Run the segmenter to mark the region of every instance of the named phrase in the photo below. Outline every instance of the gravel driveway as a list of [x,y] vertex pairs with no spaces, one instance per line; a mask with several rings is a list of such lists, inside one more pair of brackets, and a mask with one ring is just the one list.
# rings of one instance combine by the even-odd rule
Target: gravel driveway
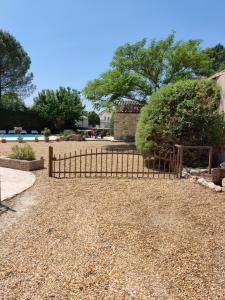
[[[47,178],[47,170],[35,172],[37,179],[34,187],[7,203],[17,211],[0,214],[0,299],[119,299],[225,299],[225,203],[224,194],[214,193],[187,181],[155,179],[131,179],[119,178],[93,179],[83,178],[58,180]],[[83,143],[54,143],[57,153],[65,153],[75,147],[90,147],[97,144],[81,142]],[[40,143],[34,145],[38,154],[47,155],[47,144]],[[1,152],[5,154],[9,151],[11,144],[1,145]],[[99,142],[99,147],[104,143]]]

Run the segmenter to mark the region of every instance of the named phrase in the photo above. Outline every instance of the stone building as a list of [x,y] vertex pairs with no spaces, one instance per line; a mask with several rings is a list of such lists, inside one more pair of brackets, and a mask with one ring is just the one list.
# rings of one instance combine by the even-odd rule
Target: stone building
[[143,104],[139,103],[139,102],[128,99],[124,99],[126,100],[122,100],[119,104],[118,110],[114,115],[114,139],[117,140],[121,140],[125,141],[132,142],[135,140],[135,136],[136,128],[140,114],[140,111],[143,106]]
[[216,73],[209,78],[215,80],[216,80],[218,84],[221,88],[221,96],[220,103],[220,107],[225,113],[225,69],[221,71]]
[[[225,113],[225,69],[221,71],[216,73],[209,78],[215,80],[216,80],[221,89],[220,109],[224,111]],[[219,155],[219,159],[222,163],[223,162],[225,161],[225,146],[224,146]]]

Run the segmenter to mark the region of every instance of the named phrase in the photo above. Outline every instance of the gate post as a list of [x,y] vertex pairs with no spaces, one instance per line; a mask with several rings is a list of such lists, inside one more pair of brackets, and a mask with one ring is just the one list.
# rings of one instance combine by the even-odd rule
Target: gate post
[[53,175],[53,147],[51,146],[49,146],[49,177],[52,177]]
[[208,173],[211,174],[212,164],[212,160],[213,148],[212,145],[209,149],[209,162],[208,169]]

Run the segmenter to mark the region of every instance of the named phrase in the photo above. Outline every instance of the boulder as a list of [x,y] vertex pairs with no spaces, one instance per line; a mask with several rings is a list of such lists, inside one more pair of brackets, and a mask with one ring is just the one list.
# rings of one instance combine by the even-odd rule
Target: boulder
[[222,181],[222,187],[225,187],[225,178],[223,178]]
[[200,185],[207,186],[207,181],[203,178],[199,178],[197,181]]
[[217,192],[222,192],[222,187],[217,185],[216,185],[214,190]]
[[208,182],[207,185],[209,188],[213,190],[214,188],[215,190],[216,185],[212,182]]

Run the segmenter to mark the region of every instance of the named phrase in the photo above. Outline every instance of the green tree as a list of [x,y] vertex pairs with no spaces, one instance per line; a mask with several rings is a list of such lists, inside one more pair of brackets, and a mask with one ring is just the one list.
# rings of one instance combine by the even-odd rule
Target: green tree
[[69,88],[61,87],[55,91],[51,90],[42,90],[34,100],[34,104],[31,109],[35,111],[43,118],[48,121],[52,123],[56,130],[61,130],[67,127],[74,128],[75,124],[75,120],[78,120],[81,115],[82,115],[84,107],[81,102],[80,93],[76,90]]
[[116,104],[118,100],[125,97],[131,99],[145,102],[150,95],[166,84],[184,79],[200,78],[209,74],[212,62],[208,55],[200,49],[201,40],[175,41],[175,35],[171,34],[167,38],[157,41],[152,39],[148,45],[146,38],[134,44],[126,44],[118,48],[115,53],[111,63],[111,69],[103,74],[98,78],[92,81],[88,82],[83,91],[86,98],[92,101],[96,107],[103,106],[112,106]]
[[211,70],[211,74],[212,74],[223,69],[225,69],[225,48],[223,45],[219,44],[215,45],[217,46],[211,48],[207,48],[204,50],[207,55],[211,58],[212,62]]
[[220,91],[218,87],[214,81],[206,79],[200,80],[186,80],[165,86],[151,96],[151,98],[142,110],[140,118],[137,126],[136,137],[136,144],[139,151],[144,154],[159,144],[166,140],[183,144],[196,145],[221,145],[224,141],[224,131],[225,127],[224,114],[219,111]]
[[99,115],[94,111],[90,111],[92,112],[87,112],[88,121],[89,125],[93,126],[94,128],[96,125],[100,125],[100,120]]
[[2,96],[0,104],[0,109],[2,109],[10,111],[23,111],[27,110],[27,109],[24,102],[23,101],[16,93],[12,93],[6,93]]
[[19,96],[26,96],[30,94],[34,89],[34,85],[32,85],[33,74],[28,72],[30,67],[31,61],[28,55],[24,50],[21,45],[12,35],[7,32],[0,30],[0,101],[2,96],[6,93],[15,93]]

